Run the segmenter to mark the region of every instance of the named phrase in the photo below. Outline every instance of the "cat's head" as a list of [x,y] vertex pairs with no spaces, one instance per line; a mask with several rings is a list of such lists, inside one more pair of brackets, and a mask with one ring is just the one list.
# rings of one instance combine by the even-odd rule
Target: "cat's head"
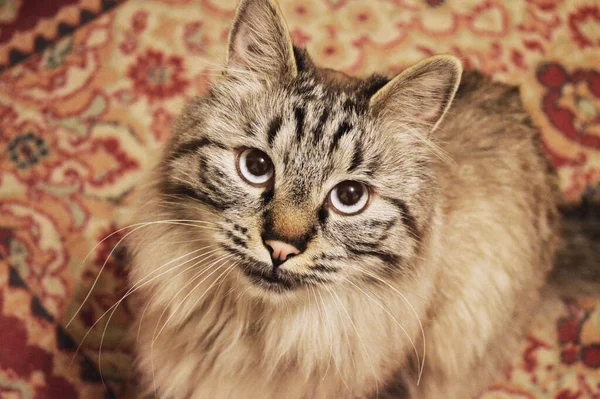
[[[211,223],[203,232],[218,248],[216,252],[250,292],[268,297],[297,292],[315,286],[349,285],[401,275],[411,268],[426,234],[436,194],[436,182],[430,166],[435,150],[428,138],[447,110],[456,91],[462,71],[460,63],[454,57],[442,56],[429,58],[391,80],[376,76],[362,80],[316,67],[305,52],[294,47],[277,4],[268,0],[242,0],[231,32],[225,75],[212,86],[209,96],[191,102],[178,122],[160,168],[158,190],[171,219],[199,220]],[[196,230],[183,226],[174,228],[187,229],[191,235]]]

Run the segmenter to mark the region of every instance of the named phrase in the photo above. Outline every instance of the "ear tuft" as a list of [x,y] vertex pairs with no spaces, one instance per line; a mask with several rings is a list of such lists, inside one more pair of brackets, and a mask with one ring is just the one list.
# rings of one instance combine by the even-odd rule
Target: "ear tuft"
[[453,56],[441,55],[429,58],[402,72],[388,83],[371,97],[369,104],[372,112],[382,117],[391,116],[415,128],[429,132],[433,131],[438,126],[451,104],[461,79],[462,67],[460,60]]
[[292,42],[285,21],[275,0],[242,0],[238,7],[236,17],[229,38],[227,65],[227,70],[232,73],[240,70],[252,72],[261,78],[269,80],[284,75],[293,77],[297,75],[297,71]]

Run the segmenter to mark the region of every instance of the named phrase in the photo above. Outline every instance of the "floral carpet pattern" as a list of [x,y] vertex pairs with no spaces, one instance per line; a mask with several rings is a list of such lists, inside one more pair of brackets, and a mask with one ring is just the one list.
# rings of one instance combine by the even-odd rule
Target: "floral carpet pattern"
[[32,53],[41,51],[55,40],[72,32],[78,27],[93,19],[98,15],[115,6],[120,0],[54,0],[50,1],[28,0],[0,0],[0,71],[25,59]]
[[[131,398],[131,343],[126,336],[134,308],[126,300],[113,307],[126,291],[124,278],[125,250],[115,246],[126,234],[131,200],[142,177],[156,161],[161,146],[169,134],[169,125],[188,97],[204,93],[213,75],[218,74],[237,0],[128,0],[0,74],[0,398]],[[503,82],[521,85],[523,102],[540,130],[549,159],[558,169],[565,198],[572,203],[583,197],[600,201],[600,3],[596,0],[280,0],[296,45],[306,46],[319,64],[359,75],[375,71],[396,72],[429,55],[446,51],[462,58],[467,68],[476,68]],[[571,399],[600,398],[600,296],[556,299],[547,316],[537,318],[512,367],[478,399]],[[0,22],[6,20],[28,1],[0,0]],[[0,58],[8,56],[6,42],[1,42]]]

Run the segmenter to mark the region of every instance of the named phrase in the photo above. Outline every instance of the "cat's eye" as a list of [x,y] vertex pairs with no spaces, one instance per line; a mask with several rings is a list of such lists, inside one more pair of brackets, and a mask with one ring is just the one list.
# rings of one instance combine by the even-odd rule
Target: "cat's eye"
[[334,187],[329,196],[329,203],[338,213],[346,215],[353,215],[358,213],[365,209],[369,202],[370,193],[368,187],[363,183],[355,181],[343,181]]
[[268,156],[263,152],[257,149],[245,149],[238,155],[237,165],[238,171],[241,177],[248,183],[252,185],[261,186],[265,185],[272,179],[274,172],[274,167],[272,162]]

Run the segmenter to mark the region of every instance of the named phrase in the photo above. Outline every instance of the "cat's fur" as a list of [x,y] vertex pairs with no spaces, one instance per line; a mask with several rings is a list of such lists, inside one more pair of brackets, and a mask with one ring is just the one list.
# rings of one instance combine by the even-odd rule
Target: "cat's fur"
[[[137,364],[147,390],[163,398],[353,398],[371,397],[469,398],[499,374],[532,315],[558,246],[557,180],[544,159],[535,131],[521,103],[517,89],[493,82],[474,72],[461,73],[460,62],[449,56],[431,58],[391,80],[376,76],[363,80],[315,67],[306,53],[293,47],[277,5],[269,0],[242,0],[231,35],[226,72],[206,97],[191,101],[176,124],[172,138],[148,188],[143,191],[138,222],[165,221],[138,228],[130,242],[134,257],[130,278],[141,304]],[[281,265],[280,276],[291,289],[274,292],[250,282],[243,270],[267,274],[272,264],[262,238],[266,231],[309,243],[306,251]],[[324,205],[327,194],[336,183],[349,179],[367,182],[375,192],[367,210],[356,216],[340,216]],[[268,188],[251,187],[239,177],[235,165],[238,148],[258,148],[268,154],[275,166],[275,184]]]

